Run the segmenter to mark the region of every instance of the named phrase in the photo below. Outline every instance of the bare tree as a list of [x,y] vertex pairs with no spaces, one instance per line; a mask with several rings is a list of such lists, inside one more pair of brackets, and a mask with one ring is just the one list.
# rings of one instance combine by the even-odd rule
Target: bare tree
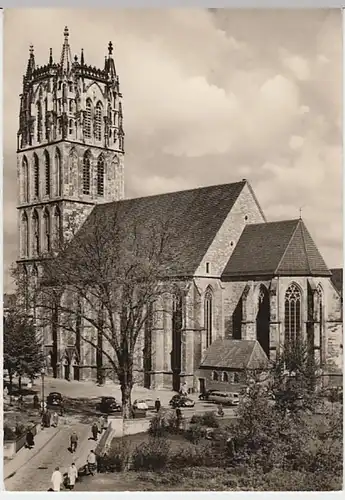
[[31,293],[31,300],[35,307],[37,326],[43,328],[51,322],[62,334],[75,333],[78,325],[81,339],[96,350],[101,350],[111,368],[118,378],[122,394],[123,416],[129,419],[131,414],[131,394],[134,382],[135,359],[141,334],[146,323],[155,320],[152,316],[159,314],[162,309],[160,300],[164,294],[172,293],[180,284],[172,278],[173,268],[179,249],[174,249],[174,236],[169,230],[169,220],[162,217],[157,223],[157,218],[144,226],[136,221],[135,217],[127,217],[119,208],[103,209],[96,207],[82,227],[69,242],[62,243],[49,255],[43,261],[40,276],[30,287]]

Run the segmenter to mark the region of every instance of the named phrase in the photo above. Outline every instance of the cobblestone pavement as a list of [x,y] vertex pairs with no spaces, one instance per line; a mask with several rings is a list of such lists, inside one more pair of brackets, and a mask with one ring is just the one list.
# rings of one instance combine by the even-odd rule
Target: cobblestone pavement
[[[34,456],[30,459],[21,467],[16,472],[13,476],[4,481],[6,491],[47,491],[50,486],[50,481],[52,473],[55,467],[59,466],[62,473],[66,471],[71,462],[75,461],[79,467],[85,462],[88,453],[91,448],[95,446],[94,442],[89,439],[91,432],[89,425],[83,424],[70,419],[66,424],[62,424],[57,434]],[[72,429],[76,431],[79,437],[79,446],[76,453],[72,454],[68,451],[69,443],[69,439]]]

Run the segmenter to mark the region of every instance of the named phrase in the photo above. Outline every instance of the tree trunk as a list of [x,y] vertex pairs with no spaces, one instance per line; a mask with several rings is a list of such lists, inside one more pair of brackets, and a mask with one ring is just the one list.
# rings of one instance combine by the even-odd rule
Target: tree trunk
[[21,375],[19,375],[18,380],[18,387],[20,393],[22,386],[22,384]]
[[121,385],[122,401],[123,419],[128,419],[132,418],[131,403],[131,394],[132,388],[129,384],[128,384]]

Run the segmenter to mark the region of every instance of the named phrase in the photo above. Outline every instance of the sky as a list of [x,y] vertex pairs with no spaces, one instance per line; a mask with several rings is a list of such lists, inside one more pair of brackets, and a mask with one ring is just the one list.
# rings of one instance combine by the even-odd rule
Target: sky
[[340,10],[324,10],[138,9],[32,9],[5,9],[4,22],[4,290],[11,288],[9,267],[17,257],[16,186],[16,139],[22,78],[26,68],[30,44],[34,45],[36,65],[47,64],[51,46],[55,59],[60,59],[64,26],[69,26],[72,56],[83,48],[86,63],[103,68],[109,40],[113,41],[115,62],[123,95],[125,142],[125,197],[141,196],[248,179],[268,220],[299,218],[301,208],[304,221],[329,267],[342,267],[342,42]]

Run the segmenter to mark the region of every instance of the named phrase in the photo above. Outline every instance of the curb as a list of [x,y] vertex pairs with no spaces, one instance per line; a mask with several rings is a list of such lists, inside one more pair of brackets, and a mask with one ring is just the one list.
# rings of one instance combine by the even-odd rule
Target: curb
[[[61,428],[57,428],[56,430],[44,444],[44,445],[39,448],[30,456],[29,460],[25,461],[21,466],[17,467],[14,471],[10,473],[5,477],[6,469],[6,465],[4,468],[4,474],[3,481],[5,484],[5,481],[13,477],[17,472],[21,470],[22,467],[28,463],[44,449],[59,432],[60,432]],[[7,464],[10,465],[10,464],[11,463]]]

